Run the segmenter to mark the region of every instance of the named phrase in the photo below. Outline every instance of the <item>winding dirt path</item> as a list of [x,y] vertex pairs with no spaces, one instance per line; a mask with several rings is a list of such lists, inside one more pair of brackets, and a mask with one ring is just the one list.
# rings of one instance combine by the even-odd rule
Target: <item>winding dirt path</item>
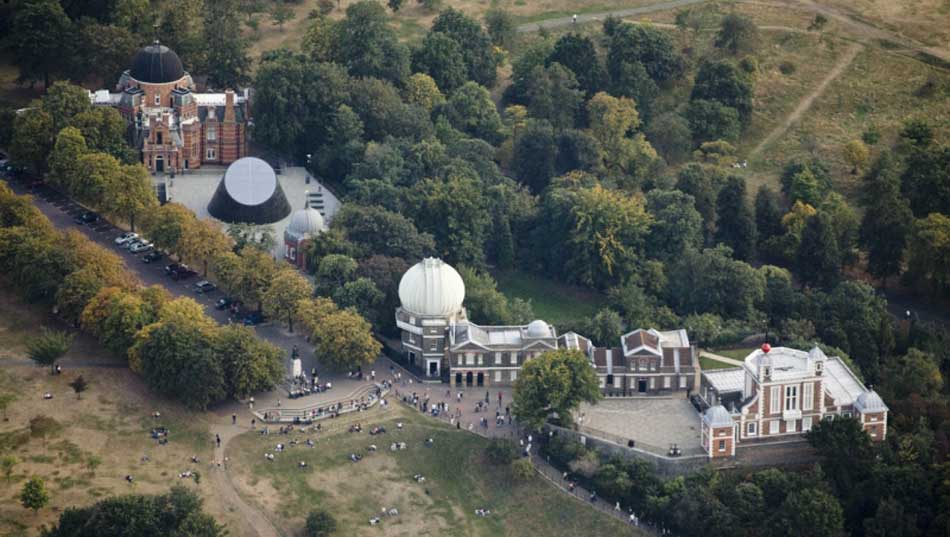
[[[231,478],[229,469],[225,466],[223,470],[210,472],[210,478],[214,485],[215,490],[221,495],[221,500],[225,502],[228,507],[240,512],[258,537],[281,537],[282,534],[260,509],[243,499],[238,492]],[[214,460],[223,462],[228,444],[235,437],[248,431],[248,428],[226,423],[214,423],[210,429],[210,434],[220,436],[221,441],[214,451]]]
[[746,157],[750,158],[754,157],[770,144],[786,133],[788,129],[798,121],[811,107],[816,99],[822,95],[829,84],[839,77],[842,73],[852,62],[858,54],[864,47],[860,44],[856,43],[851,45],[825,77],[812,92],[803,98],[792,112],[786,117],[782,123],[774,128]]

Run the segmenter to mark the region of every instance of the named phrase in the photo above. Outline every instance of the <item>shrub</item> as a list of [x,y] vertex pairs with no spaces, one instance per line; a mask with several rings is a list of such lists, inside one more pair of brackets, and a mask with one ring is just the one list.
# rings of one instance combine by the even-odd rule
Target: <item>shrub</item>
[[306,522],[306,537],[325,537],[334,533],[337,527],[337,523],[334,517],[327,511],[319,509],[315,509],[308,514]]
[[794,73],[797,68],[795,64],[791,62],[787,61],[782,61],[778,67],[781,73],[785,75],[790,75]]
[[493,464],[501,466],[511,464],[518,456],[518,451],[513,441],[499,438],[493,438],[485,449],[486,455],[489,461]]
[[512,474],[517,480],[524,481],[530,479],[534,472],[534,468],[529,458],[521,458],[511,462],[511,468]]

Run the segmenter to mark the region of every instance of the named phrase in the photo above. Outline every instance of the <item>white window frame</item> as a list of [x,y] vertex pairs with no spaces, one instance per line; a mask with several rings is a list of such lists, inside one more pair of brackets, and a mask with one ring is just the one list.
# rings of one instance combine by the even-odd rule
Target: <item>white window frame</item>
[[757,426],[756,422],[748,422],[747,425],[747,430],[746,432],[747,436],[756,436],[757,434]]
[[687,378],[685,375],[679,377],[679,388],[684,390],[687,386]]
[[510,364],[513,365],[518,365],[518,353],[516,352],[510,352]]
[[156,93],[154,96],[154,100],[155,106],[160,106],[161,104],[161,97],[160,93]]
[[774,435],[779,434],[780,430],[779,420],[773,420],[769,422],[769,433],[770,435]]
[[663,385],[664,389],[670,389],[671,387],[671,377],[667,376],[663,377]]
[[206,149],[206,159],[209,160],[215,160],[217,159],[216,154],[216,149],[212,147],[210,147]]
[[207,131],[207,135],[206,137],[208,141],[216,141],[217,139],[217,131],[216,127],[208,127],[206,133]]
[[802,418],[802,432],[807,432],[811,430],[812,426],[812,418],[811,416],[807,416]]
[[656,377],[650,377],[650,381],[649,388],[651,390],[655,390],[656,388]]
[[814,409],[814,383],[809,382],[803,384],[802,395],[802,403],[801,408],[806,411]]
[[476,354],[476,357],[477,365],[484,365],[483,360],[483,354],[479,353],[480,354]]
[[785,387],[784,410],[791,411],[798,410],[798,385],[788,385]]
[[793,433],[798,431],[797,422],[797,420],[785,420],[786,426],[786,433]]
[[769,407],[769,414],[777,414],[781,412],[781,406],[780,395],[781,391],[780,386],[772,386],[770,390]]
[[500,352],[496,352],[495,355],[495,359],[494,363],[497,365],[501,365],[502,363],[502,353]]
[[475,361],[474,354],[472,353],[466,353],[465,356],[465,364],[468,365],[474,365]]
[[502,371],[500,370],[495,370],[494,373],[494,381],[497,382],[501,382],[502,380],[501,375],[502,377]]
[[513,382],[517,380],[518,375],[518,371],[516,370],[512,370],[511,373],[511,382]]
[[721,452],[725,452],[726,450],[726,441],[724,440],[719,440],[718,443],[718,451]]

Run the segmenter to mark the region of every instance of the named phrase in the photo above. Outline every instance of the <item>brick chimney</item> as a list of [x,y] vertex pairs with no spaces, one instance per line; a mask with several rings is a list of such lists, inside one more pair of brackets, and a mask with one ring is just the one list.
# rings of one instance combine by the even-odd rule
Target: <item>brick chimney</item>
[[235,118],[234,105],[235,95],[233,90],[226,90],[225,93],[226,102],[225,105],[224,122],[234,122]]

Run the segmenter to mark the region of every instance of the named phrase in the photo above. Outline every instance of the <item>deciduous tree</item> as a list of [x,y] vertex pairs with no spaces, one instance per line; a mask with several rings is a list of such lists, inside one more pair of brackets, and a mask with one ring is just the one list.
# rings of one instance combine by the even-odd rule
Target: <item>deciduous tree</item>
[[38,365],[43,366],[49,366],[52,375],[55,371],[55,366],[57,361],[68,352],[74,339],[74,335],[61,331],[44,328],[41,334],[27,342],[26,355]]
[[102,202],[102,210],[120,216],[129,222],[131,230],[135,231],[136,217],[158,206],[157,196],[147,169],[140,164],[121,166],[118,173],[110,178],[109,182],[105,186]]
[[285,268],[274,275],[268,288],[263,297],[264,312],[267,317],[278,319],[286,319],[289,331],[293,333],[293,322],[299,301],[312,295],[313,289],[309,281],[293,269]]
[[30,0],[17,6],[10,30],[13,59],[20,71],[19,80],[32,82],[43,81],[45,87],[49,89],[51,78],[66,69],[68,59],[62,50],[62,40],[70,36],[71,22],[57,0]]
[[593,403],[601,399],[597,378],[586,357],[579,351],[566,349],[547,352],[533,359],[526,361],[514,385],[514,399],[513,412],[521,422],[535,429],[540,427],[551,413],[556,413],[563,423],[571,423],[571,415],[581,402]]
[[203,265],[202,275],[207,276],[209,262],[231,248],[231,240],[215,222],[193,218],[184,222],[181,228],[181,233],[178,243],[178,253],[187,259],[199,262]]
[[750,260],[754,253],[756,235],[755,222],[747,201],[745,180],[736,176],[730,176],[720,191],[717,200],[716,240],[729,246],[738,260]]
[[468,71],[468,79],[484,86],[490,87],[495,85],[497,61],[490,38],[478,22],[456,9],[448,8],[440,13],[433,22],[432,31],[443,33],[458,43],[461,48]]
[[450,93],[466,82],[468,73],[460,44],[441,32],[429,32],[420,45],[412,52],[412,68],[414,72],[428,74],[434,80],[440,89]]
[[87,382],[82,375],[79,375],[68,385],[73,389],[77,396],[77,400],[81,398],[81,393],[87,390],[88,386]]
[[381,350],[381,344],[373,337],[370,324],[357,313],[351,310],[339,310],[325,315],[315,327],[311,339],[317,359],[334,369],[341,370],[351,369],[373,363],[378,357]]
[[225,390],[228,396],[240,398],[244,398],[255,393],[271,390],[287,375],[284,365],[284,351],[273,344],[257,337],[252,328],[232,324],[217,329],[212,343],[216,355],[222,366]]

